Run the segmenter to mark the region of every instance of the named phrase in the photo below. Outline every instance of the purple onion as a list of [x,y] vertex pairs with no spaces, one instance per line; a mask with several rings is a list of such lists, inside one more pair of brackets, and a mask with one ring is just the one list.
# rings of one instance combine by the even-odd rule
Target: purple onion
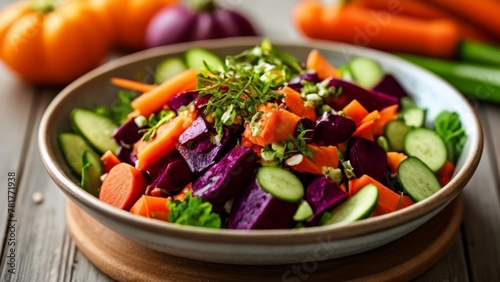
[[197,18],[197,14],[183,5],[172,5],[164,8],[157,13],[149,22],[146,32],[146,45],[148,48],[176,43],[185,42],[191,39],[191,34],[193,26]]

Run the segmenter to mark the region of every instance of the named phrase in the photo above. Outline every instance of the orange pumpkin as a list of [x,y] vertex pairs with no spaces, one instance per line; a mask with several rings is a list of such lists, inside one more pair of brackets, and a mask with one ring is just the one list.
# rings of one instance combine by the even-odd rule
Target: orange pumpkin
[[145,42],[145,35],[148,23],[151,19],[158,11],[167,6],[179,2],[176,0],[91,0],[92,4],[112,21],[115,39],[115,45],[120,48],[134,51],[143,49],[146,47]]
[[0,10],[0,57],[8,67],[15,71],[23,79],[31,83],[50,85],[61,85],[66,84],[97,66],[105,57],[109,49],[110,39],[110,26],[102,16],[85,1],[75,0],[34,0],[14,3]]

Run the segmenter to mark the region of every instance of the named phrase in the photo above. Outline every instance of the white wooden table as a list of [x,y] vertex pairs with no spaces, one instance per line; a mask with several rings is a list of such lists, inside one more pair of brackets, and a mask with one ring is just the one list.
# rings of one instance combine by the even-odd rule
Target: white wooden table
[[[111,281],[108,277],[97,269],[78,251],[68,233],[65,221],[65,200],[63,195],[49,177],[42,164],[37,145],[37,131],[40,118],[47,106],[60,89],[35,88],[18,80],[0,63],[0,188],[0,236],[1,248],[0,281]],[[464,191],[465,206],[462,227],[450,252],[438,263],[415,281],[500,281],[500,190],[499,186],[500,162],[500,145],[496,143],[500,136],[500,106],[484,103],[480,101],[473,101],[483,124],[485,135],[484,155],[476,173]],[[255,22],[262,34],[273,39],[290,39],[300,37],[293,30],[289,15],[290,8],[297,0],[266,1],[262,0],[225,0],[224,2],[245,13]],[[9,175],[15,174],[15,208],[8,209],[13,190],[8,189]],[[11,248],[15,248],[15,264],[8,264],[12,261]],[[15,221],[8,225],[7,219],[11,212]],[[0,0],[1,8],[13,0]],[[43,201],[39,202],[36,198],[43,196]],[[15,275],[10,272],[15,268]]]

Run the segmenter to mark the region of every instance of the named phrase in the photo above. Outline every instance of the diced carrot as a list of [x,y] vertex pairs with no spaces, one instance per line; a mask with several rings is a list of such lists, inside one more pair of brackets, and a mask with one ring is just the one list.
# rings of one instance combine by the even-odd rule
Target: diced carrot
[[397,169],[400,163],[407,158],[407,155],[397,152],[387,152],[387,158],[388,164],[391,170],[392,175],[393,174],[397,173]]
[[449,183],[452,177],[455,168],[454,164],[449,161],[446,161],[445,165],[437,172],[437,175],[436,175],[441,185],[444,186]]
[[346,114],[346,116],[352,119],[356,124],[356,127],[360,125],[362,120],[368,115],[368,111],[356,100],[352,100],[349,104],[344,107],[342,111]]
[[190,183],[187,185],[181,191],[172,198],[175,200],[183,201],[186,194],[192,191],[192,183]]
[[298,164],[291,167],[294,170],[300,172],[310,173],[318,175],[323,175],[322,167],[328,167],[337,168],[339,163],[339,158],[337,152],[336,146],[318,146],[309,144],[307,147],[314,152],[314,157],[313,155],[314,162],[308,158],[304,156],[303,160]]
[[401,196],[391,190],[379,182],[369,176],[365,174],[357,179],[353,179],[349,180],[349,192],[350,196],[354,195],[360,190],[367,185],[371,183],[377,186],[379,193],[379,197],[376,209],[375,208],[374,214],[377,215],[385,214],[397,210],[399,205],[399,208],[405,207],[414,203],[408,198],[403,198],[403,203],[399,204]]
[[99,195],[99,199],[104,202],[124,210],[130,210],[136,201],[144,194],[147,184],[146,180],[141,172],[141,171],[126,163],[120,163],[112,168],[101,185],[101,190]]
[[140,92],[142,93],[151,91],[157,87],[158,87],[158,85],[152,84],[146,84],[136,81],[120,78],[111,78],[111,83],[116,86],[127,89]]
[[373,128],[373,135],[375,136],[379,136],[383,135],[384,128],[387,123],[397,118],[399,105],[398,107],[397,103],[396,105],[392,105],[385,108],[380,111],[380,117],[374,121]]
[[264,147],[272,143],[278,143],[284,141],[293,135],[298,122],[300,121],[300,117],[288,111],[281,109],[273,110],[264,114],[259,121],[261,124],[259,136],[253,136],[251,125],[247,123],[243,136],[244,137],[254,144]]
[[165,81],[157,87],[148,92],[147,92],[133,100],[131,104],[134,110],[140,115],[147,116],[158,111],[164,107],[171,98],[181,92],[186,91],[194,90],[197,83],[197,71],[188,69]]
[[152,218],[164,221],[168,221],[168,217],[169,211],[166,205],[170,200],[170,198],[157,197],[145,195],[142,195],[140,199],[136,202],[130,211],[131,213],[140,215],[145,217]]
[[361,120],[361,124],[371,121],[374,121],[380,118],[381,116],[379,111],[377,110],[375,110],[369,113]]
[[293,89],[285,85],[281,92],[285,94],[284,100],[289,110],[293,113],[301,117],[304,117],[314,121],[317,119],[316,114],[315,108],[313,107],[306,106],[305,102],[299,93]]
[[357,137],[364,138],[371,141],[374,141],[373,130],[372,131],[374,121],[373,120],[361,124],[352,135],[353,137]]
[[156,134],[150,141],[143,141],[141,140],[134,144],[134,149],[137,153],[137,159],[136,167],[140,169],[144,169],[150,166],[175,149],[175,142],[179,137],[191,124],[196,117],[191,114],[189,115],[180,115],[168,122],[162,125],[157,129]]
[[108,150],[102,155],[100,159],[103,165],[103,169],[105,173],[109,173],[110,170],[115,166],[121,162],[112,151]]
[[320,79],[325,79],[333,77],[334,78],[338,78],[340,75],[338,70],[327,61],[325,57],[316,49],[312,49],[309,54],[306,61],[306,68],[312,70],[316,70],[317,74]]

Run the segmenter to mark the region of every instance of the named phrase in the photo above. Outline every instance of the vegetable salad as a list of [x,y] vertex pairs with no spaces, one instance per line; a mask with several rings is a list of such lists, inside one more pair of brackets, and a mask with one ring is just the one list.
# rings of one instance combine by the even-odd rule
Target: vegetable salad
[[239,54],[228,56],[223,60],[210,51],[199,48],[188,50],[182,58],[168,58],[158,65],[154,85],[115,77],[112,83],[120,87],[117,101],[111,107],[101,106],[93,110],[76,108],[70,116],[75,132],[59,133],[60,145],[69,166],[81,180],[81,187],[104,202],[137,215],[178,224],[214,228],[245,229],[272,229],[295,228],[351,222],[396,211],[431,196],[449,182],[455,169],[455,163],[466,141],[466,135],[457,113],[443,111],[429,128],[425,110],[416,105],[394,76],[385,73],[379,64],[371,59],[362,57],[353,58],[345,66],[334,66],[317,50],[311,50],[305,62],[278,50],[267,40]]

